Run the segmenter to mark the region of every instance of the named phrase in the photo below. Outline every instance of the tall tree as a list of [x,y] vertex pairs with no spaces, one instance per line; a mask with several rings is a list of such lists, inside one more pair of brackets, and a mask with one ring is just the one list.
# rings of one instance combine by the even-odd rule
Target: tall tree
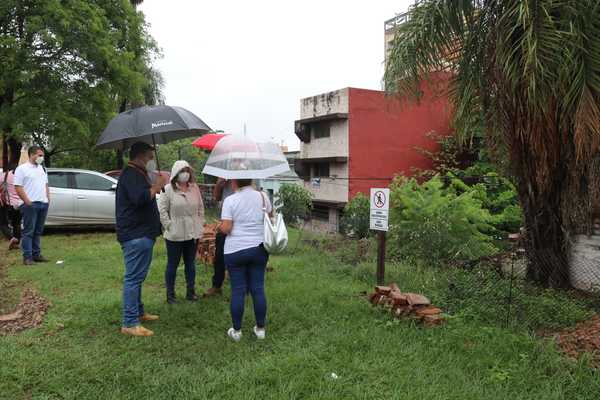
[[[57,151],[54,146],[72,146],[83,133],[90,134],[93,124],[107,122],[109,114],[105,113],[106,102],[112,102],[111,110],[115,110],[120,95],[142,102],[147,79],[143,65],[157,48],[147,33],[142,15],[135,12],[129,0],[5,0],[0,3],[0,127],[6,143],[8,138],[22,139],[29,137]],[[90,111],[92,105],[100,106],[98,110]]]
[[[137,65],[141,68],[140,72],[142,72],[147,79],[143,89],[143,101],[133,101],[124,93],[120,101],[118,112],[121,113],[127,111],[127,109],[136,107],[142,105],[152,105],[164,103],[162,92],[164,82],[161,73],[152,67],[152,60],[148,56],[153,54],[148,52],[142,47],[135,46],[135,42],[131,43],[125,40],[124,46],[131,49],[136,57]],[[116,152],[116,168],[121,170],[124,166],[124,155],[122,150],[118,149]],[[137,10],[137,6],[143,3],[143,0],[130,0],[130,3],[134,10]]]
[[508,155],[512,174],[517,184],[527,230],[527,244],[530,260],[529,277],[548,285],[562,287],[569,286],[569,242],[574,235],[591,232],[593,205],[598,199],[600,182],[600,4],[597,0],[423,0],[411,9],[408,21],[399,26],[389,56],[385,74],[386,89],[394,94],[418,98],[420,85],[425,81],[432,81],[439,71],[449,72],[451,78],[447,93],[453,102],[455,129],[463,139],[482,126],[492,145],[502,146]]

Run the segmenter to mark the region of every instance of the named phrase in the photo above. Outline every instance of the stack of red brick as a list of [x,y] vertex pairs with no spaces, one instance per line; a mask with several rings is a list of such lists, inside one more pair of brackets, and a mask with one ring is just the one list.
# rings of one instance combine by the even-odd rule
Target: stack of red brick
[[215,254],[215,246],[216,238],[217,224],[208,224],[204,226],[203,236],[199,239],[197,249],[197,259],[201,262],[212,265],[214,260]]
[[412,318],[421,321],[427,326],[440,325],[444,320],[442,315],[442,310],[432,305],[429,299],[420,294],[410,293],[403,293],[394,282],[388,286],[375,286],[375,292],[369,296],[369,301],[374,305],[379,305],[388,308],[393,315],[399,318],[403,317]]

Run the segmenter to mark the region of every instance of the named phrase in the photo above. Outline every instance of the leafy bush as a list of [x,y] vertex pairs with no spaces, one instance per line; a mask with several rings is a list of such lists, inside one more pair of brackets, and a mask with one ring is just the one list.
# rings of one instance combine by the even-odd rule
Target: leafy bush
[[361,193],[359,193],[345,206],[343,216],[340,222],[341,227],[343,232],[350,234],[360,239],[368,237],[370,230],[370,201],[368,197]]
[[458,173],[458,177],[465,181],[464,177],[475,176],[480,177],[482,182],[469,187],[477,191],[477,197],[482,203],[484,208],[490,211],[492,218],[492,225],[500,231],[512,233],[517,232],[524,222],[517,191],[515,185],[508,179],[498,174],[490,164],[482,163],[476,163],[476,164]]
[[[461,192],[468,192],[474,188],[477,192],[476,197],[481,201],[484,208],[491,212],[492,217],[491,224],[501,233],[516,233],[523,224],[523,218],[516,189],[510,180],[497,172],[503,168],[497,161],[493,163],[483,147],[483,138],[481,134],[475,134],[469,143],[460,144],[455,135],[447,136],[431,133],[427,135],[438,143],[439,149],[434,152],[424,149],[417,149],[432,162],[431,169],[413,169],[414,176],[422,180],[428,180],[437,175],[444,176],[450,176],[460,179],[453,182],[455,188]],[[463,184],[462,188],[458,184],[461,180]]]
[[279,209],[283,216],[284,220],[287,224],[296,224],[301,219],[306,219],[309,215],[312,208],[312,193],[300,185],[292,184],[282,184],[278,192],[278,197],[275,203],[275,207]]
[[[437,265],[447,265],[455,261],[470,261],[494,254],[498,251],[490,234],[494,231],[491,214],[484,208],[475,191],[471,190],[458,193],[452,185],[445,187],[440,177],[436,177],[420,185],[415,179],[400,178],[393,183],[391,195],[390,230],[390,256],[397,258],[409,258],[422,260],[427,263]],[[459,180],[454,179],[453,183],[463,187]]]

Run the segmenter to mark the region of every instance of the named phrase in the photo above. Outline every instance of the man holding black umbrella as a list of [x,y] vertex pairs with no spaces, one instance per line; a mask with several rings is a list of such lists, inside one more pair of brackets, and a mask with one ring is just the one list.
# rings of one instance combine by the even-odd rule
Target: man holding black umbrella
[[141,289],[150,267],[155,240],[161,233],[161,225],[156,200],[156,196],[166,184],[166,179],[159,174],[155,174],[157,179],[153,184],[150,174],[156,171],[154,156],[154,148],[148,144],[141,142],[136,142],[130,148],[130,161],[120,176],[116,191],[116,223],[117,237],[123,251],[125,266],[123,290],[123,316],[121,332],[128,335],[137,336],[152,336],[153,332],[143,327],[140,322],[158,320],[159,316],[146,313],[141,298]]

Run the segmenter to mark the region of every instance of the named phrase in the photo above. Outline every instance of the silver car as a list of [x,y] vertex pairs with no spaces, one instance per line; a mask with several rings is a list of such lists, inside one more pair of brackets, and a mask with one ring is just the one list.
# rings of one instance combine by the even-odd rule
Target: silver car
[[80,225],[115,225],[115,191],[117,184],[117,180],[107,175],[95,171],[65,168],[66,169],[48,168],[48,175],[50,195],[50,205],[46,225],[51,226]]

